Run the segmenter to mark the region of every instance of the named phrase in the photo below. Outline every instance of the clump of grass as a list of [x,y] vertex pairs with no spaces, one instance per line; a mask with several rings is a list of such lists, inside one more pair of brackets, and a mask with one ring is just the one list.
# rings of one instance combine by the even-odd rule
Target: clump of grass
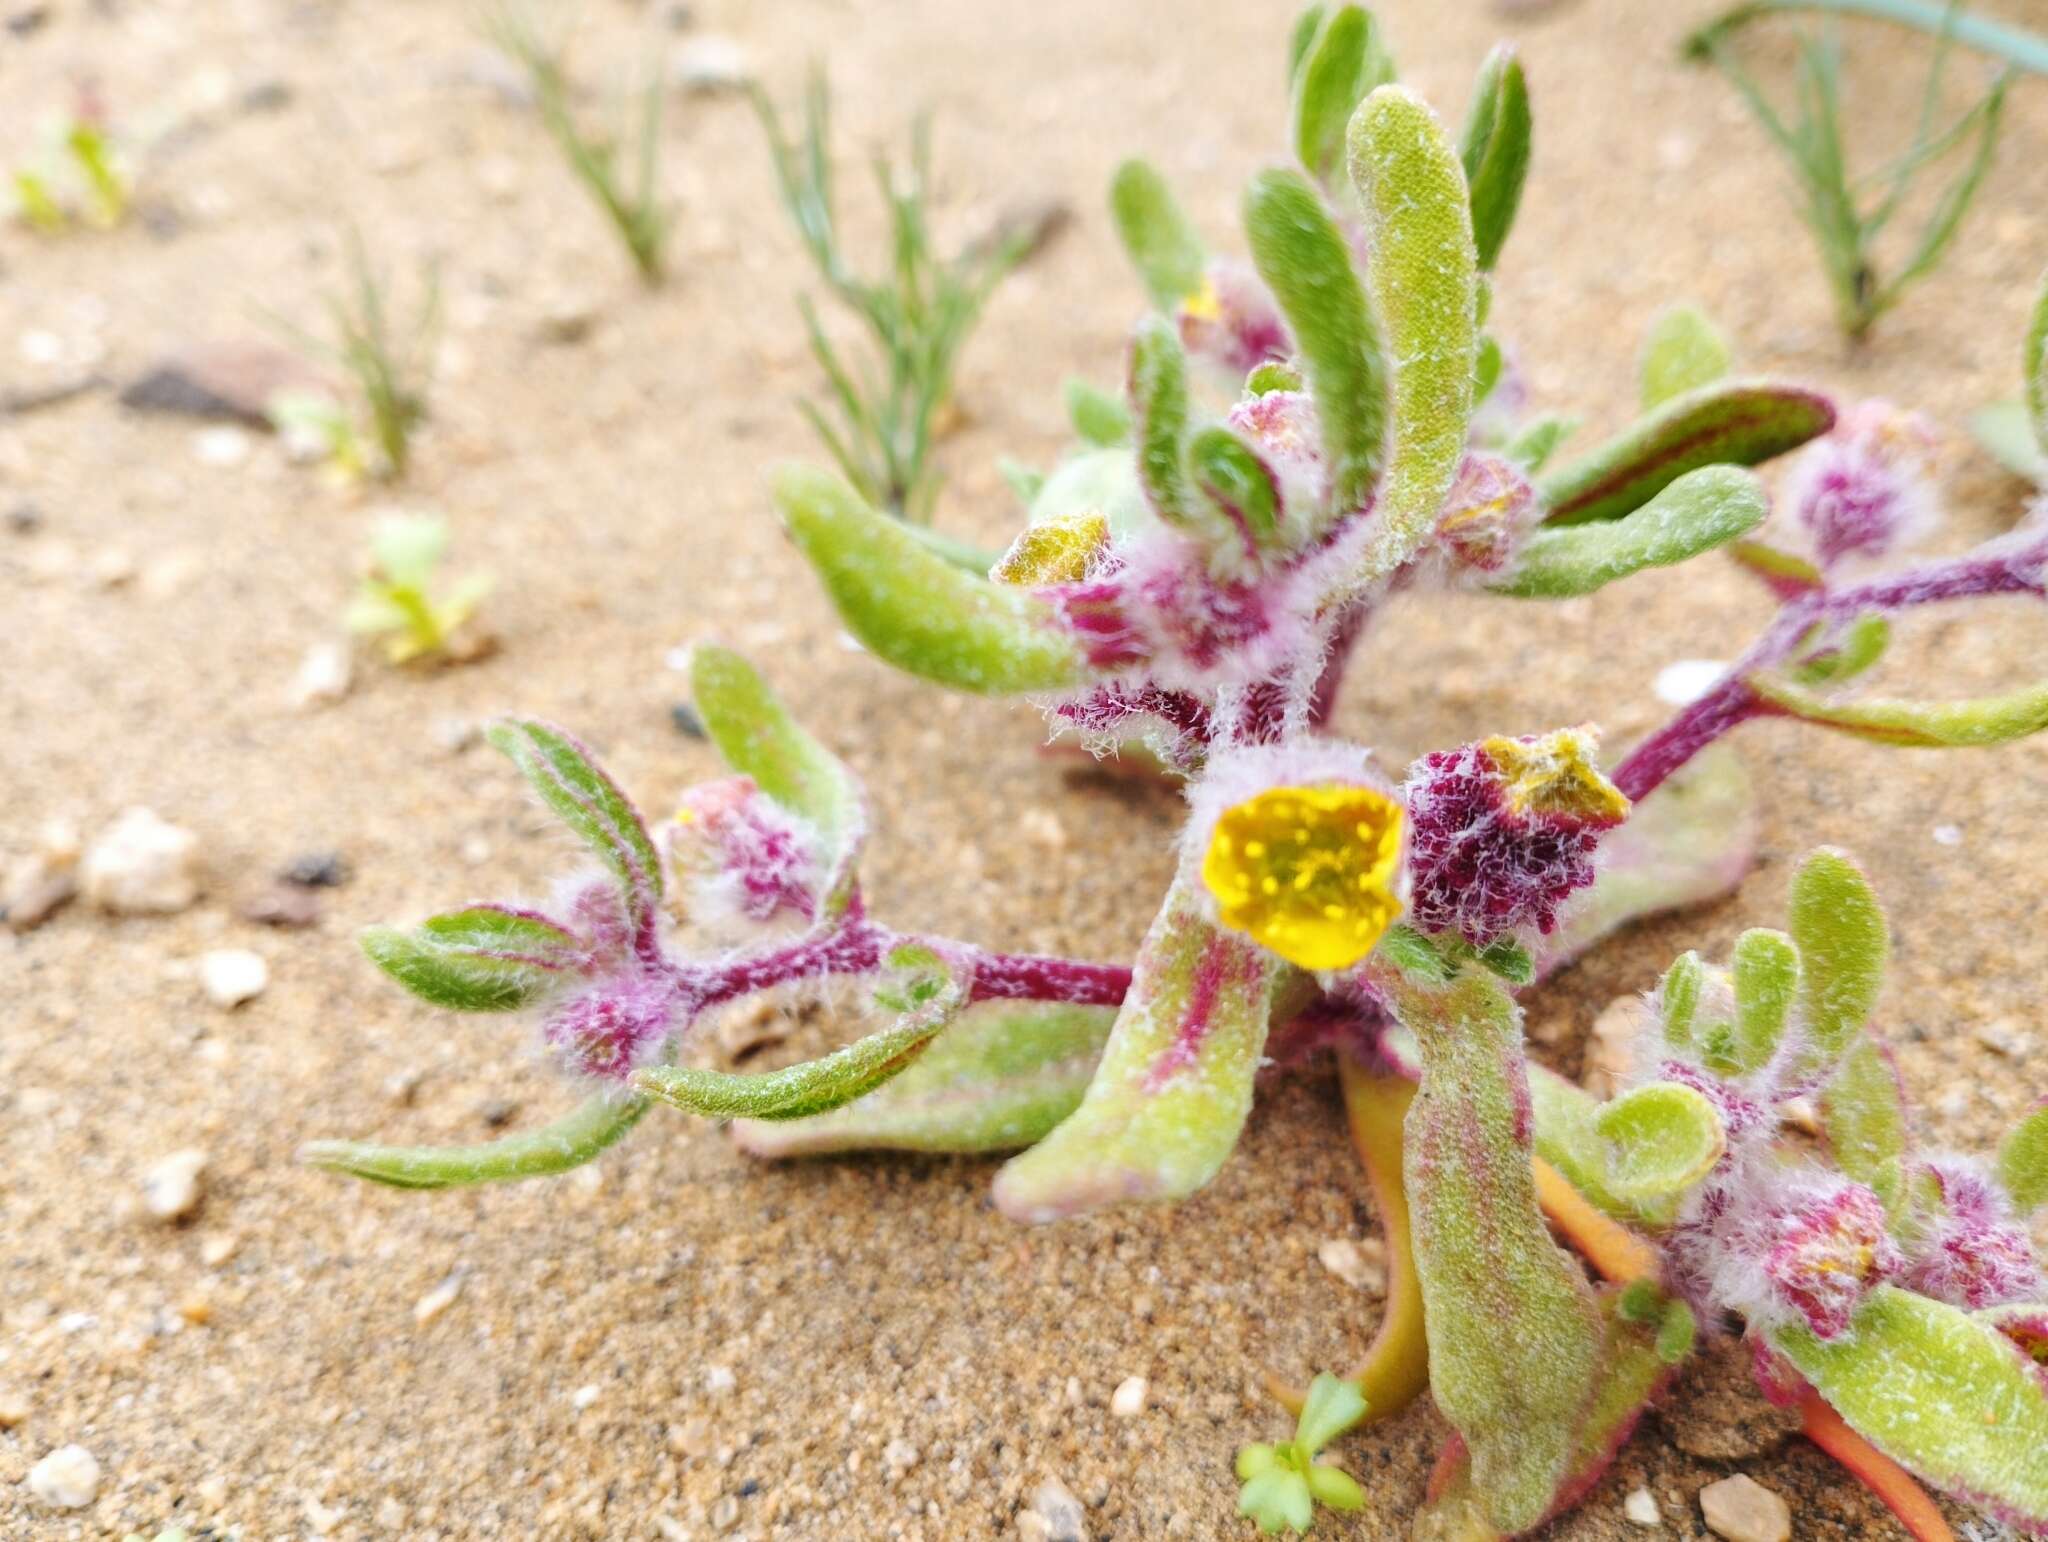
[[61,232],[80,220],[106,229],[120,224],[131,207],[131,181],[99,111],[89,106],[53,121],[46,132],[48,147],[36,163],[19,165],[9,173],[17,216],[31,227],[49,233]]
[[[515,61],[528,77],[542,121],[576,177],[618,233],[644,283],[658,286],[665,277],[664,248],[673,220],[659,189],[662,82],[658,73],[652,74],[638,95],[637,109],[614,135],[593,135],[580,125],[570,103],[573,92],[560,43],[543,35],[529,12],[513,0],[506,0],[485,12],[484,29],[491,42]],[[621,151],[631,141],[631,172],[624,166]]]
[[344,619],[351,631],[380,639],[388,661],[396,665],[434,659],[463,662],[488,652],[488,640],[479,635],[461,635],[493,584],[487,576],[470,575],[438,595],[436,578],[450,539],[446,520],[438,516],[393,514],[381,518],[371,539],[369,567]]
[[860,322],[872,345],[873,360],[849,364],[827,337],[809,296],[798,300],[813,352],[826,375],[837,422],[812,403],[800,408],[845,476],[868,501],[916,524],[928,523],[940,480],[930,460],[936,427],[951,396],[956,362],[992,291],[1043,239],[1040,230],[1020,226],[945,258],[935,246],[929,222],[930,136],[928,117],[915,121],[908,166],[896,167],[878,153],[871,168],[889,215],[889,264],[873,278],[858,272],[842,246],[830,159],[830,89],[821,70],[813,70],[806,89],[800,137],[791,138],[766,93],[757,86],[751,94],[769,143],[782,199],[825,285]]
[[[1688,46],[1695,56],[1710,59],[1735,86],[1792,171],[1799,187],[1800,212],[1812,235],[1833,296],[1838,325],[1857,340],[1917,282],[1935,269],[1954,239],[1991,164],[2001,124],[2006,92],[2016,66],[2006,69],[1971,107],[1937,130],[1938,100],[1955,33],[1946,25],[1936,39],[1910,144],[1888,164],[1860,174],[1852,170],[1842,122],[1842,50],[1832,31],[1801,35],[1790,111],[1781,112],[1737,54],[1730,25],[1695,33]],[[1876,249],[1922,176],[1944,161],[1956,166],[1896,268],[1888,268]]]
[[426,417],[439,318],[439,275],[431,265],[425,270],[422,297],[409,326],[396,326],[380,277],[370,262],[359,233],[351,232],[346,243],[348,284],[326,300],[333,336],[326,340],[285,323],[285,328],[308,350],[338,365],[355,387],[360,400],[361,418],[335,399],[314,393],[285,393],[267,406],[280,431],[306,438],[320,446],[333,470],[350,480],[367,476],[396,481],[408,470],[413,436]]

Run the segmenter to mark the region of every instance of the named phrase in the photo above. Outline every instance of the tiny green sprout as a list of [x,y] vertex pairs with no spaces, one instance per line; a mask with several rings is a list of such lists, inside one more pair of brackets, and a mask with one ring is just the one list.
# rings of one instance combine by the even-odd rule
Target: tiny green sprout
[[36,164],[16,167],[10,174],[17,217],[33,228],[46,233],[63,232],[77,219],[106,230],[121,223],[131,207],[131,183],[118,149],[96,110],[88,109],[53,120],[45,129],[46,147]]
[[[2000,75],[1977,102],[1943,128],[1936,128],[1937,106],[1955,29],[1944,26],[1937,36],[1911,141],[1893,161],[1868,173],[1854,173],[1844,137],[1840,42],[1831,34],[1801,36],[1796,65],[1795,108],[1789,117],[1781,112],[1740,59],[1728,25],[1697,32],[1687,46],[1695,56],[1710,59],[1733,84],[1793,172],[1799,188],[1801,214],[1814,239],[1833,295],[1838,324],[1851,339],[1858,339],[1918,281],[1933,271],[1954,239],[1990,166],[2001,125],[2006,91],[2017,65]],[[1960,161],[1895,270],[1887,271],[1875,248],[1926,170],[1944,159]]]
[[370,262],[359,232],[351,230],[345,242],[348,287],[326,299],[333,337],[325,340],[280,319],[276,322],[307,351],[339,365],[356,387],[374,454],[366,453],[358,418],[330,400],[322,410],[307,400],[272,401],[265,409],[283,432],[302,434],[326,451],[330,468],[352,479],[365,474],[388,480],[402,479],[410,463],[413,437],[428,415],[428,398],[439,319],[439,273],[430,266],[426,271],[421,302],[409,327],[400,329],[390,312],[381,278]]
[[1343,1513],[1362,1509],[1366,1494],[1359,1483],[1340,1468],[1316,1461],[1319,1451],[1365,1418],[1368,1404],[1354,1383],[1323,1372],[1314,1378],[1302,1407],[1294,1440],[1278,1444],[1252,1443],[1240,1448],[1234,1466],[1241,1483],[1238,1512],[1252,1519],[1263,1533],[1310,1531],[1315,1503]]
[[931,181],[929,119],[916,120],[907,168],[877,156],[872,169],[889,221],[889,262],[879,277],[866,277],[854,267],[841,242],[829,146],[830,96],[824,73],[814,68],[804,97],[801,139],[790,137],[768,95],[756,86],[751,95],[769,146],[781,197],[822,281],[865,331],[880,367],[848,363],[829,337],[808,297],[799,302],[813,353],[826,377],[837,422],[810,402],[800,408],[842,473],[868,503],[914,523],[929,523],[940,482],[931,451],[952,405],[956,362],[995,287],[1047,239],[1054,221],[1019,221],[950,257],[940,254],[931,231],[928,200]]
[[[502,0],[484,14],[485,36],[525,72],[544,126],[574,174],[617,232],[645,285],[658,286],[665,278],[664,247],[673,222],[671,212],[660,188],[662,81],[652,74],[640,91],[634,120],[614,135],[591,134],[579,123],[571,105],[574,91],[559,42],[544,36],[520,0]],[[630,137],[632,152],[630,182],[620,154]]]
[[369,474],[369,456],[363,436],[343,403],[320,391],[287,391],[276,394],[266,405],[266,414],[287,445],[321,461],[338,482],[355,483]]
[[371,542],[371,565],[344,619],[351,631],[382,638],[385,655],[393,665],[438,658],[461,662],[480,656],[485,646],[481,638],[456,636],[473,616],[492,583],[487,577],[471,575],[440,596],[434,592],[434,578],[448,546],[447,521],[437,516],[388,515],[380,520]]

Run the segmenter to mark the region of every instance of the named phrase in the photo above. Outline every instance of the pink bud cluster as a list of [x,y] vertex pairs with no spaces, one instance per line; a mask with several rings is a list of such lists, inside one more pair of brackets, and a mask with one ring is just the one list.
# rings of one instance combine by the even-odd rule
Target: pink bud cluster
[[1482,580],[1507,569],[1524,539],[1541,519],[1541,511],[1533,485],[1514,463],[1499,455],[1477,450],[1463,457],[1437,526],[1438,545],[1455,577]]
[[693,919],[710,922],[734,918],[761,925],[785,917],[815,920],[823,873],[814,836],[795,816],[761,793],[751,777],[735,776],[691,787],[663,834],[678,907]]
[[1209,265],[1203,286],[1180,302],[1175,318],[1183,348],[1191,358],[1207,361],[1232,378],[1239,379],[1260,363],[1286,358],[1294,349],[1291,337],[1271,295],[1250,266],[1241,261],[1220,258]]
[[1932,424],[1922,414],[1902,412],[1883,401],[1869,400],[1843,411],[1834,430],[1802,451],[1788,474],[1784,497],[1816,561],[1826,571],[1846,563],[1878,561],[1922,538],[1937,520],[1936,507],[1928,479],[1935,443]]
[[1961,1307],[1980,1309],[2029,1299],[2040,1294],[2045,1285],[2026,1231],[2018,1224],[2004,1191],[1974,1162],[1952,1156],[1929,1159],[1922,1168],[1933,1191],[1933,1212],[1911,1252],[1909,1282],[1916,1291]]

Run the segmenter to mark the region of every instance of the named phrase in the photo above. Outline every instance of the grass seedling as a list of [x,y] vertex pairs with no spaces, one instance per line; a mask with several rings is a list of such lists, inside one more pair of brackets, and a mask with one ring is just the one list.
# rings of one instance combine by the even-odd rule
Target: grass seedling
[[10,174],[17,217],[35,229],[48,233],[61,232],[79,220],[106,230],[123,221],[130,207],[131,185],[120,156],[96,111],[82,110],[52,123],[47,134],[49,146],[36,164],[18,166]]
[[446,553],[449,535],[445,518],[423,515],[390,515],[380,519],[371,542],[371,563],[344,621],[351,631],[381,639],[386,658],[394,665],[437,659],[460,662],[479,657],[485,649],[480,638],[458,636],[492,586],[489,578],[475,574],[460,581],[444,595],[435,595],[435,575]]
[[358,390],[368,439],[354,414],[330,398],[294,393],[270,403],[268,411],[281,431],[308,439],[324,448],[330,466],[350,480],[369,474],[388,481],[402,478],[409,465],[413,435],[428,415],[428,397],[439,318],[439,276],[431,266],[426,270],[422,300],[409,328],[395,327],[381,280],[370,262],[358,232],[347,239],[348,285],[327,300],[333,338],[325,341],[287,323],[280,323],[308,350],[339,365]]
[[[1840,45],[1832,34],[1804,34],[1800,39],[1791,112],[1782,114],[1739,57],[1727,30],[1697,33],[1692,46],[1730,79],[1791,169],[1798,185],[1800,212],[1814,239],[1833,297],[1838,324],[1851,339],[1862,339],[1879,317],[1897,303],[1910,286],[1933,271],[1955,237],[1993,159],[2012,68],[2001,74],[1980,99],[1945,127],[1937,130],[1938,100],[1954,33],[1945,29],[1936,40],[1910,145],[1889,164],[1864,175],[1851,170],[1842,121],[1842,62]],[[1944,161],[1958,163],[1895,272],[1887,272],[1875,248],[1924,173]]]
[[[665,278],[664,247],[673,220],[659,189],[662,83],[658,73],[651,76],[638,95],[637,110],[615,135],[591,135],[580,125],[571,105],[573,90],[560,44],[543,36],[530,15],[513,0],[488,10],[483,24],[488,38],[526,73],[543,123],[575,175],[618,233],[644,283],[655,287]],[[621,152],[630,139],[632,151],[629,186]]]
[[805,94],[801,140],[790,139],[769,97],[758,87],[751,93],[770,146],[781,196],[823,281],[868,333],[877,364],[848,364],[828,338],[808,296],[799,302],[813,352],[826,375],[839,422],[808,402],[801,409],[842,472],[870,503],[920,525],[929,521],[940,479],[930,460],[936,428],[951,398],[956,361],[995,286],[1032,251],[1039,233],[1021,228],[947,259],[934,246],[928,215],[930,140],[928,119],[916,121],[908,167],[898,168],[878,154],[872,170],[889,215],[889,265],[878,277],[865,277],[854,268],[842,245],[835,204],[829,144],[830,92],[823,74],[814,69]]

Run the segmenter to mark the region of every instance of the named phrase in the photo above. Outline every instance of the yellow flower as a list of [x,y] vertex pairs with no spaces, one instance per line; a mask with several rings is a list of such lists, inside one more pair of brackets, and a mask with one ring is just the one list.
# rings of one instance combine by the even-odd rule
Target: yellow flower
[[1213,278],[1205,276],[1198,287],[1184,296],[1181,301],[1181,311],[1184,316],[1206,322],[1219,322],[1223,315],[1221,297]]
[[1368,954],[1403,907],[1393,891],[1398,871],[1404,812],[1397,800],[1366,787],[1334,786],[1274,788],[1223,811],[1204,857],[1202,880],[1218,903],[1222,925],[1242,932],[1295,965],[1317,971],[1346,968]]
[[1097,511],[1056,515],[1023,530],[991,570],[989,577],[997,583],[1026,586],[1081,581],[1095,555],[1108,543],[1110,532],[1107,518]]
[[1480,748],[1498,770],[1504,782],[1508,806],[1516,814],[1558,814],[1599,826],[1618,824],[1628,815],[1630,802],[1597,766],[1597,738],[1588,728],[1560,729],[1529,741],[1498,735],[1481,741]]

